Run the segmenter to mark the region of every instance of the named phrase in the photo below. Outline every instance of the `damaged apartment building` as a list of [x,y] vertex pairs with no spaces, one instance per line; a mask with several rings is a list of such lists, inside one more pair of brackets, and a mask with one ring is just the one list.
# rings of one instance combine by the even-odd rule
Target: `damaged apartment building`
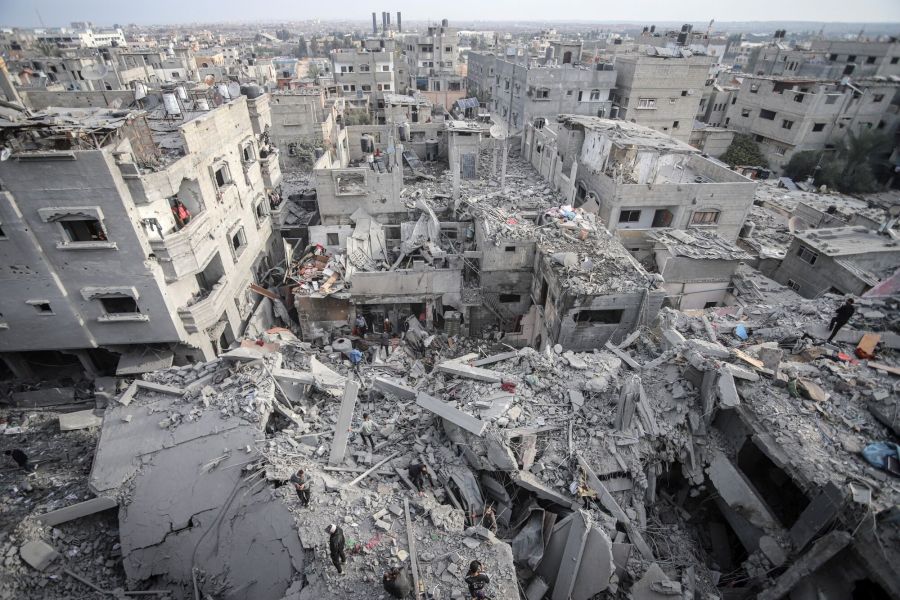
[[0,161],[3,294],[0,303],[0,355],[6,368],[22,378],[32,374],[32,366],[80,362],[86,372],[139,372],[148,365],[171,364],[174,355],[187,362],[212,358],[241,335],[255,306],[248,285],[271,267],[269,243],[271,235],[270,210],[282,177],[276,152],[263,138],[270,122],[268,97],[254,89],[230,99],[214,95],[214,91],[177,88],[139,98],[118,98],[116,108],[91,108],[90,93],[56,94],[53,107],[38,110],[3,108],[0,129],[5,160]]
[[[429,327],[435,321],[475,336],[492,330],[514,346],[558,344],[578,350],[623,337],[637,325],[652,320],[665,295],[659,276],[648,273],[617,241],[594,215],[572,209],[533,168],[501,151],[505,141],[494,138],[485,124],[445,117],[424,125],[432,128],[433,141],[400,143],[402,126],[380,128],[377,139],[367,126],[346,127],[352,161],[342,165],[328,153],[319,160],[313,173],[322,225],[310,227],[310,244],[321,247],[323,255],[306,257],[291,267],[292,292],[304,334],[316,338],[341,329],[361,315],[379,330],[386,317],[398,329],[410,315]],[[449,171],[436,165],[437,159],[450,165]]]
[[556,120],[539,127],[527,127],[524,156],[572,205],[597,214],[609,230],[617,235],[627,249],[643,260],[654,245],[648,234],[661,229],[696,229],[714,233],[728,242],[735,242],[753,202],[756,183],[729,169],[723,164],[704,156],[696,149],[663,133],[631,122],[561,114]]

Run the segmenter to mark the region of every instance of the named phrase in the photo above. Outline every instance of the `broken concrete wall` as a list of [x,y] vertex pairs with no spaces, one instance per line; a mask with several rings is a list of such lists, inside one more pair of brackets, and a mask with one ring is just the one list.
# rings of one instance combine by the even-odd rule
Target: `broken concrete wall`
[[368,167],[350,168],[317,168],[313,171],[320,217],[323,225],[350,224],[350,216],[360,208],[384,224],[396,224],[407,218],[408,210],[400,194],[403,187],[402,170],[395,167],[391,172],[379,173]]

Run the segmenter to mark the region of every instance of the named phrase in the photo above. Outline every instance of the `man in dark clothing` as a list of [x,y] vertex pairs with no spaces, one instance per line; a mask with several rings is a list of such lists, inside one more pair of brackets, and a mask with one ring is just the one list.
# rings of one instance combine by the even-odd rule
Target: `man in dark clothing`
[[411,481],[418,491],[420,495],[424,495],[423,485],[424,487],[424,479],[427,475],[431,487],[434,487],[434,483],[426,466],[422,463],[414,463],[408,467],[408,475]]
[[305,475],[304,470],[300,469],[296,474],[291,477],[290,481],[293,483],[298,495],[300,501],[303,506],[308,506],[310,501],[310,483],[308,479]]
[[478,560],[470,562],[470,567],[465,579],[469,592],[469,596],[474,599],[482,599],[487,598],[485,588],[490,582],[489,576],[481,572],[482,565]]
[[832,331],[827,341],[831,342],[841,328],[848,322],[855,312],[854,302],[852,298],[848,298],[845,303],[836,310],[835,315],[831,320],[828,328]]
[[394,598],[400,599],[407,598],[411,590],[411,586],[406,568],[400,568],[394,567],[384,573],[383,578],[383,586],[386,592]]
[[330,524],[327,529],[330,535],[329,544],[330,557],[339,574],[343,574],[341,564],[346,562],[346,558],[344,550],[345,544],[344,534],[341,528],[334,524]]
[[383,331],[380,337],[380,343],[379,354],[381,349],[385,350],[384,351],[385,358],[388,358],[390,356],[391,336],[389,332]]
[[19,449],[5,450],[3,454],[11,456],[13,460],[17,463],[20,468],[27,471],[30,471],[32,467],[30,466],[28,461],[28,457],[25,452]]

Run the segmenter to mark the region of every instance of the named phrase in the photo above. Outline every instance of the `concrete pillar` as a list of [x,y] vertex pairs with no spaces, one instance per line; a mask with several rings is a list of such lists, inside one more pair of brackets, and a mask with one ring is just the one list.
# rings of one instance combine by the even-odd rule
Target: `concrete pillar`
[[34,377],[34,374],[28,362],[18,353],[1,353],[0,357],[7,366],[12,372],[15,377],[19,379],[29,379]]
[[497,154],[498,150],[496,140],[492,140],[492,157],[491,178],[496,180],[497,176]]
[[427,298],[425,303],[426,323],[426,328],[431,332],[433,325],[433,315],[432,315],[434,304],[433,300]]
[[457,143],[452,141],[448,154],[449,162],[452,178],[452,194],[454,205],[454,215],[458,211],[460,196],[460,180],[461,176],[460,171],[460,158]]
[[509,148],[507,139],[502,139],[502,152],[501,175],[501,179],[500,184],[501,192],[505,192],[505,187],[507,166],[508,152]]
[[87,350],[72,350],[65,353],[71,354],[77,357],[83,368],[88,379],[94,379],[101,376]]

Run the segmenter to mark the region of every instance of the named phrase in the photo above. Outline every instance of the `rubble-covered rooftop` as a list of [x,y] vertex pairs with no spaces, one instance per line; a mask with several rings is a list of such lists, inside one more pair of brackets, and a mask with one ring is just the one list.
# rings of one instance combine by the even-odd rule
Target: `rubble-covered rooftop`
[[857,226],[822,229],[812,229],[795,233],[795,237],[807,245],[828,256],[851,256],[884,252],[893,253],[900,253],[900,242],[892,236],[875,232],[865,227]]
[[670,229],[652,230],[649,236],[674,256],[696,259],[715,260],[747,260],[751,258],[749,254],[716,234],[715,232],[693,229],[687,231]]
[[642,125],[621,120],[616,120],[597,117],[574,115],[559,115],[556,120],[566,126],[580,126],[587,130],[601,133],[609,139],[611,143],[624,148],[650,148],[661,152],[674,153],[699,154],[699,150],[666,134]]

